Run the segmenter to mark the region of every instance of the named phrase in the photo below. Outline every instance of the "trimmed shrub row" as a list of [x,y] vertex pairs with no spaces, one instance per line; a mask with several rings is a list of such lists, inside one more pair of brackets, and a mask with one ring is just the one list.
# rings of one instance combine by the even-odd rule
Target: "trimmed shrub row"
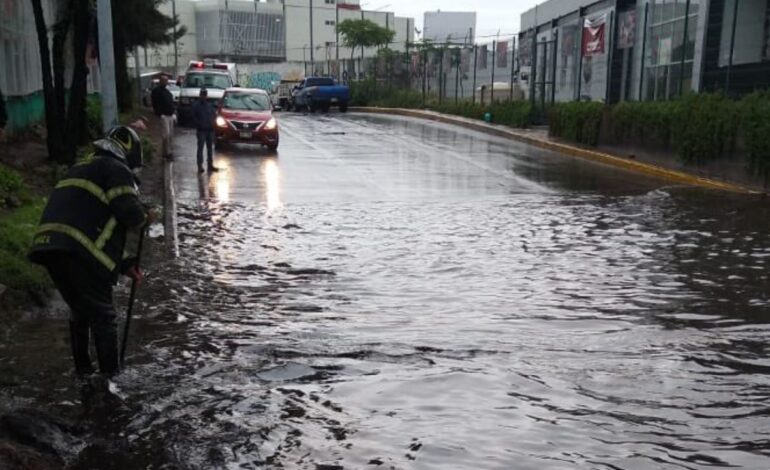
[[701,165],[714,160],[732,156],[739,140],[746,146],[749,158],[749,171],[766,179],[770,176],[770,92],[757,92],[738,101],[731,100],[720,94],[691,94],[675,100],[664,102],[627,102],[611,106],[590,102],[576,102],[556,104],[549,109],[549,131],[551,135],[576,143],[593,146],[601,144],[630,144],[656,150],[663,148],[674,150],[683,162],[690,165]]
[[488,112],[491,118],[491,122],[518,128],[528,127],[531,121],[532,107],[530,101],[497,102],[485,105],[475,104],[469,100],[461,100],[456,103],[450,99],[443,103],[439,104],[435,96],[429,96],[424,104],[422,93],[416,90],[392,89],[382,85],[378,85],[372,80],[358,81],[351,84],[351,104],[355,106],[369,106],[391,108],[420,109],[427,109],[447,114],[482,120]]

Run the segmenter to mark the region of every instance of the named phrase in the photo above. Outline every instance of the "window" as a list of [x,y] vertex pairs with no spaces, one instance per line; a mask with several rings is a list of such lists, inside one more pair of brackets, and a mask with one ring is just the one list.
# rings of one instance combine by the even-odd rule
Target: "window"
[[265,111],[271,109],[269,97],[265,94],[232,92],[228,92],[224,98],[223,107],[226,109],[256,111]]
[[197,73],[187,73],[185,80],[185,88],[200,88],[204,87],[207,88],[224,89],[232,87],[232,81],[229,75],[225,74]]
[[335,0],[325,0],[325,4],[335,5],[333,4],[335,4]]
[[[763,60],[770,60],[770,55],[768,49],[768,20],[770,20],[770,4],[765,0],[739,0],[732,60],[732,65],[737,65],[761,62]],[[724,68],[729,64],[732,41],[732,29],[736,0],[726,0],[724,4],[720,49],[719,65]]]
[[689,10],[687,0],[655,0],[651,5],[651,23],[648,30],[649,40],[646,53],[646,97],[650,100],[664,100],[678,95],[680,90],[686,91],[691,88],[698,14],[700,9],[700,0],[690,0]]
[[325,24],[329,26],[333,26],[337,23],[333,20],[327,20],[326,19]]

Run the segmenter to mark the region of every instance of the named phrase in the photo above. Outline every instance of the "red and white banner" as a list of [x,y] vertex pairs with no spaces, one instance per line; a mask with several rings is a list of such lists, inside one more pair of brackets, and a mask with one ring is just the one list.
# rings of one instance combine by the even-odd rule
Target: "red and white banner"
[[607,15],[605,14],[593,19],[586,18],[584,24],[582,46],[582,53],[584,57],[588,57],[596,55],[601,55],[605,53],[606,33]]

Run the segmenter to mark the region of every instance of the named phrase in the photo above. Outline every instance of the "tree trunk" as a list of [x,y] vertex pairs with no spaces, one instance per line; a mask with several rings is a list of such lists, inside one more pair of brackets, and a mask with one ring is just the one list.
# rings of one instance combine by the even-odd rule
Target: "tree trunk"
[[41,0],[31,0],[39,48],[41,63],[41,69],[43,85],[43,92],[45,107],[45,120],[47,128],[47,146],[49,158],[56,161],[61,157],[62,143],[62,134],[60,124],[62,124],[65,117],[61,115],[57,115],[57,110],[55,93],[51,70],[51,62],[47,28],[41,3]]
[[113,36],[114,48],[115,69],[117,101],[118,102],[119,112],[127,112],[133,108],[133,101],[131,97],[131,91],[127,66],[127,51],[124,38],[116,31]]
[[[58,127],[63,130],[66,104],[65,61],[65,47],[70,26],[71,21],[70,8],[62,8],[63,17],[57,19],[57,24],[53,27],[54,32],[51,51],[52,55],[53,75],[55,110],[55,116],[62,116],[58,121]],[[57,159],[59,161],[67,159],[66,155],[60,154]],[[66,139],[66,135],[62,135],[62,144]]]
[[67,115],[66,138],[66,156],[70,162],[74,162],[78,146],[85,143],[85,119],[87,91],[87,81],[89,70],[87,66],[87,59],[86,54],[92,18],[89,6],[89,0],[75,0],[74,4],[73,25],[74,29],[73,48],[73,61],[74,67],[72,81],[70,89],[70,100]]

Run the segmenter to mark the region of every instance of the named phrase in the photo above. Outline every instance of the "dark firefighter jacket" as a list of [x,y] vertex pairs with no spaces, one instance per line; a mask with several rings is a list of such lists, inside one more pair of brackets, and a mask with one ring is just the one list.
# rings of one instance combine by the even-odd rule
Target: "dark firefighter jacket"
[[102,153],[98,153],[74,165],[56,186],[43,213],[40,226],[34,238],[29,257],[34,262],[46,265],[46,258],[53,254],[64,252],[73,254],[92,266],[95,272],[108,276],[116,283],[119,274],[128,268],[124,265],[128,256],[125,251],[128,232],[142,227],[146,220],[146,212],[139,199],[137,182],[131,170],[120,160]]

